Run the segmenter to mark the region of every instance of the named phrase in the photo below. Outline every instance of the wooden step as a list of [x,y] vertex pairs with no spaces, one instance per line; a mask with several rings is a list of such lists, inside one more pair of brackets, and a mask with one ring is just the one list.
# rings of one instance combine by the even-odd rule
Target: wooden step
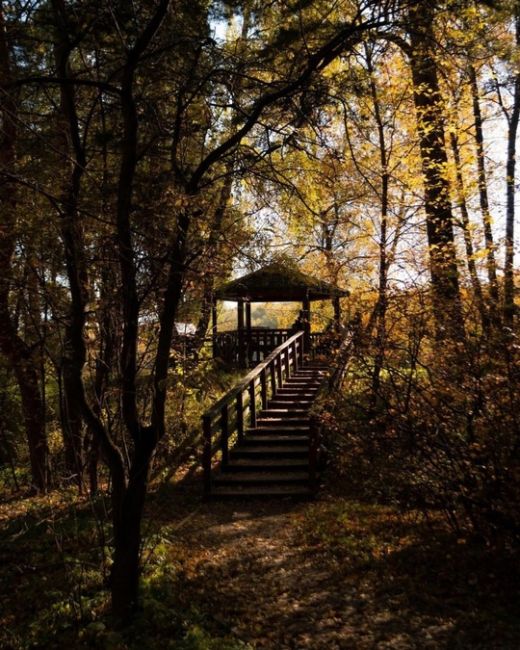
[[277,402],[287,402],[292,403],[290,402],[300,403],[304,406],[309,406],[314,401],[313,397],[307,396],[300,396],[300,395],[292,393],[288,395],[275,395],[272,401],[268,402],[268,406],[269,405],[276,401]]
[[246,431],[247,437],[258,435],[292,435],[308,435],[310,428],[309,424],[292,426],[289,424],[285,424],[286,420],[282,420],[282,425],[266,427],[258,425],[257,427],[248,429]]
[[307,390],[298,391],[294,389],[278,389],[274,398],[277,399],[281,397],[292,397],[295,399],[299,399],[303,398],[307,400],[313,400],[316,396],[316,392],[310,392]]
[[318,392],[319,388],[317,387],[301,384],[289,385],[285,384],[276,390],[277,395],[279,391],[288,392],[297,392],[299,393],[304,392],[308,392],[314,395]]
[[268,402],[269,409],[286,409],[292,412],[296,410],[302,411],[303,409],[307,414],[309,409],[312,404],[312,401],[306,401],[290,399],[286,400],[280,399],[273,399]]
[[308,487],[296,485],[280,485],[274,486],[268,485],[248,486],[242,487],[241,486],[219,486],[214,488],[211,494],[212,497],[223,498],[254,498],[256,497],[269,498],[294,497],[299,498],[311,498],[314,496],[312,491]]
[[296,379],[309,380],[307,379],[315,380],[319,380],[326,374],[320,371],[310,370],[305,370],[303,371],[298,371],[290,375],[289,379]]
[[262,429],[262,428],[279,427],[277,426],[286,427],[294,427],[298,428],[304,426],[309,426],[309,417],[296,417],[292,416],[282,417],[266,417],[262,416],[262,417],[257,418],[257,428]]
[[[272,399],[277,401],[281,400],[290,401],[295,401],[297,400],[305,402],[313,402],[316,396],[314,394],[310,395],[305,393],[300,393],[293,391],[289,393],[282,393],[280,394],[276,393]],[[269,406],[269,400],[268,403]]]
[[263,471],[285,471],[308,470],[308,458],[273,458],[269,459],[261,458],[238,458],[230,461],[226,466],[225,472],[236,472],[243,473]]
[[261,484],[259,485],[272,483],[277,484],[284,484],[305,483],[309,481],[310,476],[308,471],[299,471],[253,471],[246,473],[231,473],[225,472],[215,477],[214,482],[215,485],[235,485],[240,484],[244,485]]
[[309,445],[277,445],[258,444],[254,445],[241,445],[230,450],[230,458],[297,458],[302,457],[307,458],[309,453]]
[[259,414],[259,419],[270,418],[299,418],[304,419],[308,421],[307,409],[299,408],[292,409],[282,408],[269,409],[263,409]]
[[308,382],[296,382],[286,381],[280,388],[290,389],[295,390],[306,390],[317,391],[320,387],[319,383],[316,384]]
[[269,431],[258,435],[248,435],[243,439],[243,444],[250,446],[251,445],[300,445],[309,443],[309,435],[303,435],[290,432],[283,434],[276,432]]

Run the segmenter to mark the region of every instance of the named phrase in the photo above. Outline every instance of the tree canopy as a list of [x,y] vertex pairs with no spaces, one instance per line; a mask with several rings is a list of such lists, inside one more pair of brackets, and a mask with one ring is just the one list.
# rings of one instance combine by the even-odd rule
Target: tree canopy
[[[210,351],[212,305],[219,289],[239,276],[285,260],[317,287],[341,287],[341,331],[356,331],[353,361],[335,403],[337,455],[355,464],[355,449],[389,486],[392,500],[441,510],[454,528],[470,528],[490,542],[517,543],[520,520],[518,457],[519,413],[516,147],[520,114],[520,12],[517,1],[319,0],[145,0],[136,4],[114,0],[11,0],[0,4],[0,386],[0,470],[6,482],[40,495],[73,485],[79,494],[109,494],[113,544],[109,579],[114,617],[130,621],[138,608],[143,515],[148,487],[198,453],[201,412],[228,387],[230,376]],[[332,306],[320,307],[313,327],[325,329],[333,320]],[[294,313],[279,317],[279,326],[289,327]],[[264,322],[272,318],[268,307],[257,309]],[[224,305],[217,317],[226,321],[230,310]],[[180,324],[188,322],[194,333],[188,337]]]

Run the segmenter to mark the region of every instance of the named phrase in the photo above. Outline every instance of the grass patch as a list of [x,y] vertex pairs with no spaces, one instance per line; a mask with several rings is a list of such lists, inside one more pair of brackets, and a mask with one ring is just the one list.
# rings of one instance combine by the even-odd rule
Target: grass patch
[[181,583],[190,548],[168,542],[168,529],[154,535],[150,520],[146,524],[150,535],[143,554],[147,559],[142,578],[142,608],[131,627],[123,632],[115,632],[109,612],[109,592],[107,587],[110,559],[111,530],[106,518],[106,505],[102,497],[92,502],[78,497],[74,491],[59,490],[46,496],[13,498],[0,505],[0,565],[0,647],[15,650],[60,648],[118,650],[134,650],[151,647],[185,650],[243,650],[247,648],[224,632],[220,635],[208,632],[206,616],[182,602]]

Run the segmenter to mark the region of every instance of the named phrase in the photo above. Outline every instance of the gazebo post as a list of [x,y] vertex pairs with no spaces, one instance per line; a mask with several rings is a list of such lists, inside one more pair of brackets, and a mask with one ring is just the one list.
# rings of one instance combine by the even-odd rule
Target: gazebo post
[[237,302],[237,318],[238,340],[238,364],[240,368],[245,368],[244,329],[244,300],[240,298]]
[[212,341],[213,357],[216,358],[217,354],[217,308],[216,299],[213,295],[211,301],[212,323]]
[[247,301],[245,304],[245,310],[246,332],[246,357],[248,365],[250,365],[252,360],[252,331],[251,306],[251,302]]
[[309,353],[310,350],[310,341],[311,343],[310,334],[310,301],[308,295],[303,299],[302,304],[304,327],[304,350]]

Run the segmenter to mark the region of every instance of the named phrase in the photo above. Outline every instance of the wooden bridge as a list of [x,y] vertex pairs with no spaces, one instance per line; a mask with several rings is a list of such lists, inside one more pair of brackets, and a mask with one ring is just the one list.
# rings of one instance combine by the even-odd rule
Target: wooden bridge
[[[304,274],[296,268],[288,268],[278,264],[272,264],[223,286],[215,294],[213,308],[213,347],[214,355],[240,368],[255,366],[238,384],[205,413],[202,419],[204,442],[203,458],[205,494],[209,497],[266,496],[312,496],[316,490],[320,448],[320,419],[310,411],[318,395],[330,391],[338,379],[338,370],[331,371],[330,355],[339,338],[340,297],[347,295],[346,291]],[[253,328],[251,324],[251,302],[300,301],[302,305],[299,318],[291,329]],[[311,300],[332,300],[334,305],[334,325],[328,333],[312,332],[309,318]],[[217,329],[216,299],[237,301],[237,330],[218,334]]]

